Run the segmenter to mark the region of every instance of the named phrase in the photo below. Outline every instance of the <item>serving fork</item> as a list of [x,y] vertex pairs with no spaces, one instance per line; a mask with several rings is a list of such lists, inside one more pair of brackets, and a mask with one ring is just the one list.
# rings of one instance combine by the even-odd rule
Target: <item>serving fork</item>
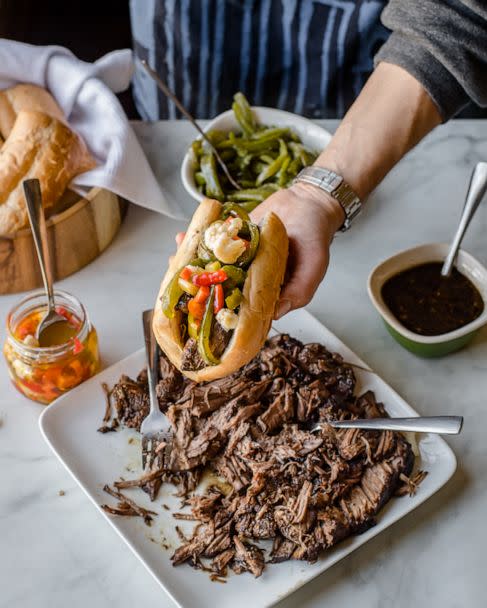
[[463,416],[431,416],[429,417],[384,418],[378,418],[347,420],[332,420],[325,423],[319,423],[312,428],[312,432],[320,430],[326,424],[336,428],[355,428],[367,430],[379,430],[406,431],[441,434],[459,434],[463,425]]
[[171,432],[171,426],[167,417],[161,412],[156,392],[156,387],[158,379],[158,345],[152,330],[153,310],[147,310],[142,313],[145,345],[150,412],[142,422],[140,430],[142,434],[142,470],[151,470],[156,458],[162,458],[162,469],[169,459]]

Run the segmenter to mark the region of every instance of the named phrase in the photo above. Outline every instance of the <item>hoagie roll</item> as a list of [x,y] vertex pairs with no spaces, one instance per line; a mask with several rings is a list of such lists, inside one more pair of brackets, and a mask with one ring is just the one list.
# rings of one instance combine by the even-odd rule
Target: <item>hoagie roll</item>
[[196,210],[182,243],[172,260],[162,282],[154,310],[153,329],[158,343],[173,364],[187,376],[197,382],[209,381],[229,375],[250,361],[263,346],[271,325],[284,276],[288,252],[288,237],[282,221],[272,212],[266,215],[259,226],[252,223],[244,210],[236,204],[223,204],[215,200],[205,199]]

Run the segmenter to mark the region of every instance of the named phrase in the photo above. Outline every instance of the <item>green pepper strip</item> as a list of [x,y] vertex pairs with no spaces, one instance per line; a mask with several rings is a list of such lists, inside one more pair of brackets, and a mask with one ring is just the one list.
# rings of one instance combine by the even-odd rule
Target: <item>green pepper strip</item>
[[198,338],[198,351],[203,360],[209,365],[216,365],[220,363],[220,360],[213,355],[210,345],[210,341],[212,326],[214,315],[214,286],[212,286],[210,292],[207,302],[204,316],[202,322]]
[[224,219],[231,215],[236,216],[240,218],[245,221],[249,221],[249,217],[247,212],[238,205],[234,203],[226,203],[223,205],[223,209],[221,217]]
[[245,281],[247,274],[243,269],[236,266],[230,265],[225,265],[221,268],[226,274],[228,278],[224,283],[225,290],[237,287],[242,285]]
[[182,269],[179,269],[175,274],[167,286],[161,299],[162,309],[165,316],[170,319],[174,318],[175,312],[175,308],[183,292],[179,284],[179,276]]
[[237,287],[232,290],[232,291],[229,296],[226,297],[225,301],[226,305],[230,310],[234,310],[236,308],[241,304],[242,298],[242,294],[241,290]]
[[259,229],[257,225],[250,222],[246,223],[250,233],[250,244],[248,248],[240,257],[237,261],[237,265],[241,267],[248,266],[252,261],[256,255],[259,243],[260,237]]
[[188,331],[189,337],[194,339],[195,340],[199,339],[198,338],[198,326],[192,314],[190,312],[187,317],[187,321]]
[[224,200],[224,195],[217,172],[215,157],[211,151],[210,153],[202,155],[200,163],[201,171],[206,182],[206,195],[214,198],[218,200]]

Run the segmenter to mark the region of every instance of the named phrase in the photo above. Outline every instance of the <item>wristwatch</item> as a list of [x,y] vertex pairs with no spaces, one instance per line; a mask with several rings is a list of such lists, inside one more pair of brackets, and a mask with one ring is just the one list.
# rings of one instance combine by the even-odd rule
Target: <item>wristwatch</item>
[[340,230],[345,231],[351,227],[352,222],[361,210],[362,204],[360,199],[349,185],[345,182],[343,177],[332,171],[324,168],[313,166],[303,168],[293,181],[293,184],[300,182],[308,183],[317,186],[329,194],[340,204],[344,211],[345,215],[345,220]]

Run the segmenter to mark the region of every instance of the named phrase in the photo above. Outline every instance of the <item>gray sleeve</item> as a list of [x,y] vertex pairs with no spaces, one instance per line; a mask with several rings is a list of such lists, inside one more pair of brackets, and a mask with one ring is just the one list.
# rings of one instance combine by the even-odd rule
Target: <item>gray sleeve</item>
[[487,106],[487,0],[391,0],[380,17],[384,25],[393,31],[388,40],[381,48],[375,58],[375,65],[382,61],[398,65],[406,70],[422,84],[437,106],[444,121],[448,120],[471,99],[480,106]]

